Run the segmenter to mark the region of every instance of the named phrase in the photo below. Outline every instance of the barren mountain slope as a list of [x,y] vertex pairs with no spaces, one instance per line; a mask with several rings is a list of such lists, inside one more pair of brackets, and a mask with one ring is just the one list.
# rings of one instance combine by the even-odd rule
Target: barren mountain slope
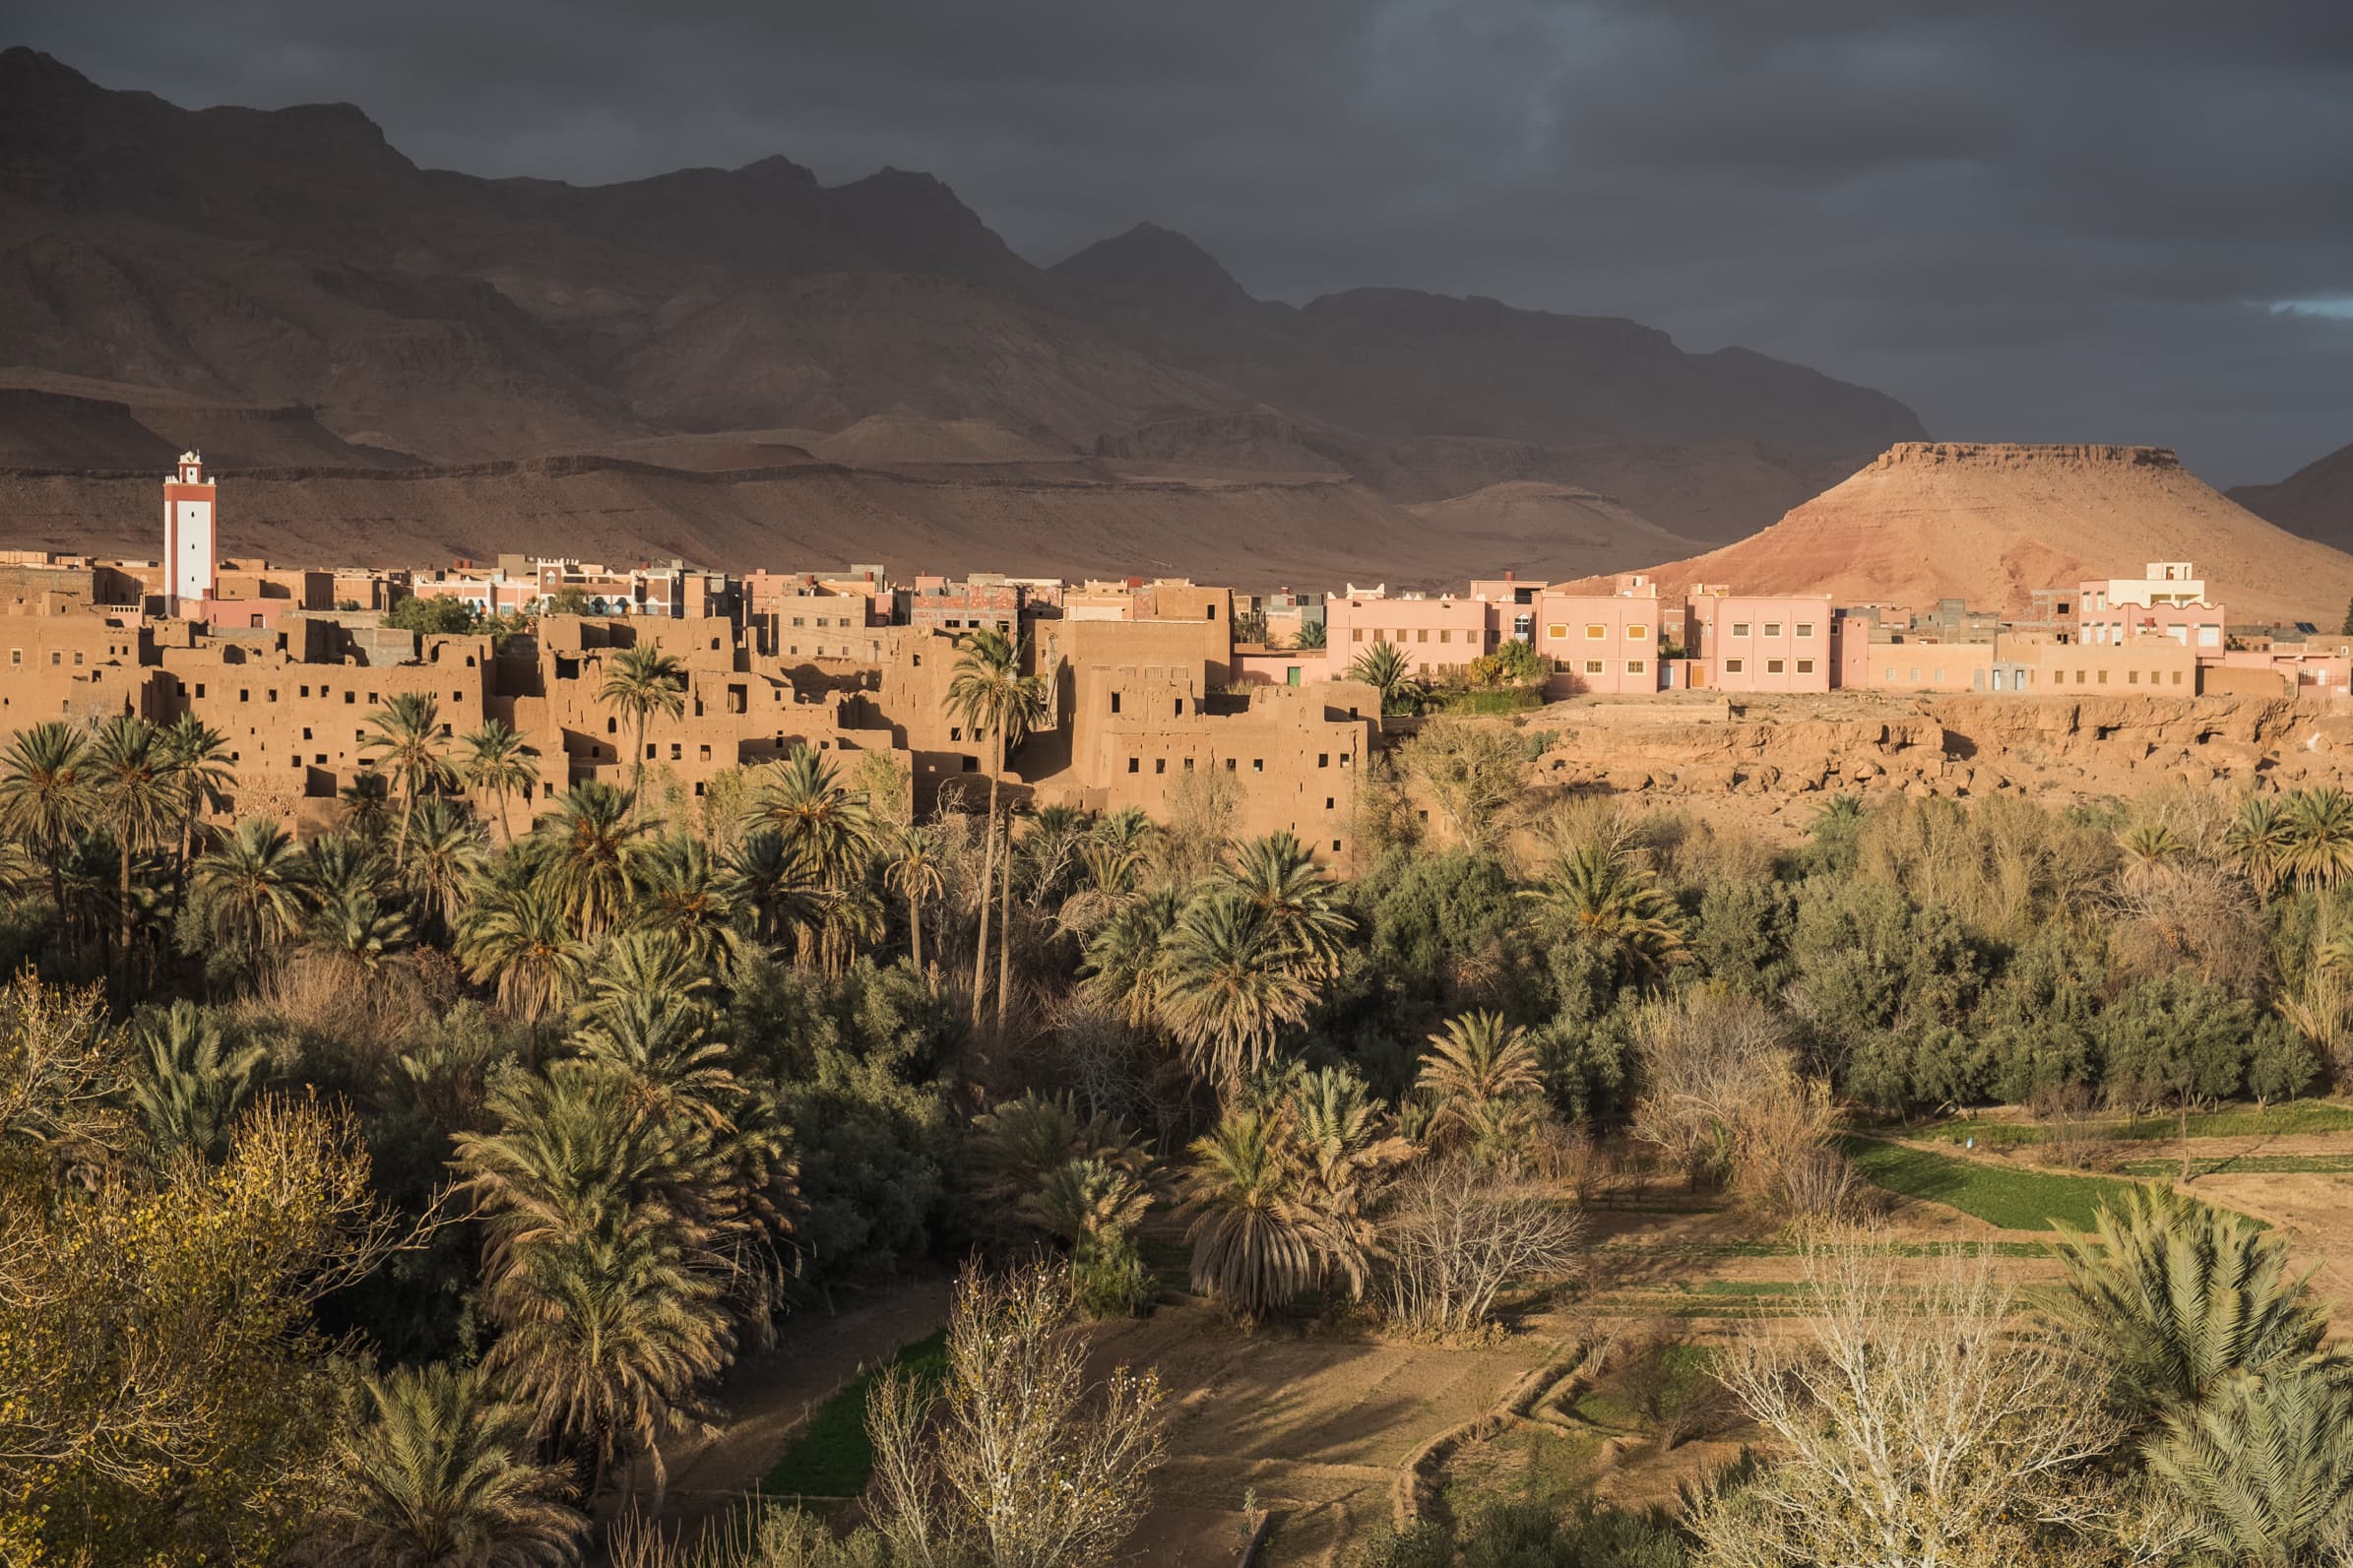
[[[1355,482],[1339,478],[1191,480],[1135,474],[1094,462],[887,473],[813,463],[727,473],[697,473],[606,459],[555,459],[456,470],[276,470],[223,476],[220,500],[224,553],[264,553],[286,561],[350,561],[408,566],[514,550],[622,562],[678,557],[743,568],[810,569],[859,559],[943,572],[1005,568],[1074,577],[1130,571],[1179,573],[1248,588],[1336,580],[1377,561],[1397,585],[1430,586],[1461,579],[1473,561],[1445,533]],[[10,544],[154,555],[157,483],[148,477],[33,476],[0,471],[0,513]]]
[[2290,532],[2341,549],[2353,548],[2353,443],[2312,463],[2275,484],[2235,487],[2227,493],[2231,499]]
[[2025,610],[2032,589],[2072,585],[2086,577],[2134,576],[2151,560],[2191,560],[2235,616],[2336,620],[2353,593],[2353,556],[2287,533],[2230,501],[2182,469],[2171,450],[2142,447],[1904,443],[1756,535],[1720,549],[1658,568],[1667,584],[1724,583],[1761,592],[1831,592],[1843,600],[1924,604],[1952,596],[1979,606]]
[[1622,571],[1699,547],[1691,540],[1675,535],[1614,499],[1580,487],[1523,479],[1501,483],[1444,501],[1415,505],[1409,510],[1431,524],[1467,555],[1485,562],[1487,574],[1508,568],[1528,577],[1550,580]]
[[[1920,429],[1912,412],[1885,396],[1738,349],[1695,355],[1641,325],[1396,290],[1354,290],[1300,307],[1259,300],[1184,237],[1145,225],[1045,271],[1024,260],[936,178],[893,169],[833,187],[782,157],[598,187],[419,169],[351,104],[186,110],[148,94],[110,91],[32,49],[0,50],[0,350],[11,362],[84,386],[127,387],[135,420],[151,403],[315,411],[316,434],[243,415],[201,437],[225,467],[348,461],[468,465],[560,454],[660,451],[667,437],[708,437],[757,460],[758,433],[788,428],[847,438],[852,462],[972,462],[965,421],[984,421],[1037,452],[1132,460],[1159,473],[1345,473],[1396,500],[1432,501],[1507,478],[1550,478],[1622,496],[1679,532],[1713,540],[1763,525],[1793,501],[1788,463],[1681,456],[1758,443],[1839,469]],[[149,466],[153,449],[132,427],[44,418],[22,425],[5,458],[26,468]],[[1558,461],[1567,451],[1632,453],[1690,492],[1671,513],[1609,473]],[[510,500],[473,483],[477,533],[497,527]],[[876,432],[872,417],[926,422]]]

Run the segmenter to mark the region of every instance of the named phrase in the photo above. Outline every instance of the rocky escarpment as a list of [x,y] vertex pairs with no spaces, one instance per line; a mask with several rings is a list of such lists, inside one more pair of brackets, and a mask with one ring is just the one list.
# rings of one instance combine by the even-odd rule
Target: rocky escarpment
[[1860,713],[1851,718],[1797,715],[1776,702],[1580,709],[1566,713],[1580,727],[1560,731],[1533,766],[1539,783],[1567,790],[1669,795],[1746,794],[1763,796],[1844,791],[1952,797],[2124,794],[2170,782],[2272,791],[2342,777],[2353,745],[2353,715],[2305,703],[2238,697],[2075,699],[1952,696],[1918,700],[1903,714]]

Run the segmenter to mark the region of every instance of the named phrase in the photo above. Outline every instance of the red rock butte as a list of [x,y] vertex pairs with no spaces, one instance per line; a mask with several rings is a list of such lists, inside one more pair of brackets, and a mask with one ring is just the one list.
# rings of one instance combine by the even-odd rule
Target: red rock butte
[[1892,446],[1861,470],[1748,539],[1656,568],[1661,584],[1676,590],[1699,583],[1735,583],[1753,593],[1828,592],[1843,601],[1924,604],[1947,597],[2014,613],[2029,610],[2033,591],[2111,574],[2122,564],[2164,559],[2195,560],[2212,582],[2227,583],[2233,613],[2336,625],[2353,596],[2353,556],[2286,532],[2235,503],[2183,469],[2170,448],[2120,445],[1906,442]]

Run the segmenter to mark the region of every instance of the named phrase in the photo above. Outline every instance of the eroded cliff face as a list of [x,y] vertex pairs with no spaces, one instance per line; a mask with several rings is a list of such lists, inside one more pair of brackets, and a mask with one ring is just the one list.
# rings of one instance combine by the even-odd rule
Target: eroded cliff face
[[2003,792],[2061,799],[2096,794],[2128,795],[2167,781],[2272,791],[2341,778],[2353,753],[2353,713],[2297,702],[2240,697],[2159,698],[2006,698],[1965,696],[1920,697],[1894,713],[1859,698],[1853,717],[1835,716],[1836,699],[1634,705],[1558,710],[1525,721],[1526,729],[1555,729],[1558,738],[1532,765],[1537,783],[1558,788],[1662,796],[1735,793],[1767,796],[1842,790],[1964,798]]

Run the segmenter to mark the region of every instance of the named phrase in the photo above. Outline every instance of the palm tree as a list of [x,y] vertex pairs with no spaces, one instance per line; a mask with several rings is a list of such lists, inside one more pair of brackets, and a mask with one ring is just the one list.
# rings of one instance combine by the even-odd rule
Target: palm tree
[[1032,1089],[1016,1098],[1003,1100],[973,1119],[973,1157],[982,1196],[994,1208],[1014,1207],[1039,1190],[1051,1171],[1073,1160],[1097,1160],[1140,1177],[1149,1160],[1125,1129],[1106,1117],[1080,1118],[1070,1094],[1043,1095]]
[[1541,884],[1523,892],[1577,939],[1591,943],[1639,973],[1654,975],[1689,958],[1681,913],[1661,887],[1654,872],[1623,849],[1588,841],[1557,851]]
[[218,1017],[182,999],[159,1017],[151,1017],[140,1026],[135,1039],[145,1052],[130,1093],[159,1160],[184,1149],[211,1160],[226,1153],[230,1121],[251,1087],[252,1075],[266,1053],[260,1045],[231,1046]]
[[1378,1228],[1370,1216],[1391,1171],[1418,1154],[1413,1143],[1384,1131],[1380,1103],[1371,1098],[1360,1076],[1345,1068],[1325,1068],[1300,1077],[1284,1098],[1285,1126],[1300,1172],[1299,1199],[1316,1221],[1310,1238],[1317,1254],[1319,1281],[1340,1275],[1353,1298],[1361,1298],[1370,1275]]
[[[674,985],[604,987],[580,1009],[571,1047],[582,1058],[613,1069],[634,1083],[640,1104],[656,1114],[676,1113],[712,1128],[724,1128],[745,1093],[727,1064],[731,1047],[711,1035],[712,1014],[691,988]],[[624,945],[643,944],[645,938],[628,938]]]
[[1166,940],[1159,1013],[1199,1069],[1213,1074],[1230,1098],[1245,1074],[1269,1057],[1281,1028],[1304,1021],[1316,990],[1290,937],[1265,910],[1240,892],[1214,891],[1189,903]]
[[339,791],[342,825],[348,831],[371,843],[380,843],[390,825],[391,784],[384,775],[371,769],[361,769]]
[[[1038,675],[1020,673],[1023,647],[996,630],[984,628],[970,635],[956,664],[946,697],[949,708],[977,739],[985,734],[994,740],[995,757],[989,780],[989,813],[976,952],[972,1024],[977,1029],[981,1022],[986,971],[988,934],[987,892],[995,852],[1000,782],[1012,750],[1020,745],[1047,712],[1046,684]],[[1010,821],[1005,824],[1005,861],[999,920],[999,965],[996,1022],[1002,1029],[1010,991],[1009,921],[1011,905]]]
[[2299,1565],[2342,1560],[2336,1553],[2353,1525],[2353,1411],[2341,1380],[2308,1369],[2291,1367],[2260,1375],[2238,1373],[2222,1382],[2202,1406],[2169,1412],[2163,1430],[2143,1450],[2150,1474],[2186,1507],[2194,1539],[2218,1560],[2255,1568],[2295,1568]]
[[382,708],[368,717],[367,726],[375,731],[362,745],[363,760],[367,767],[380,768],[402,791],[402,808],[396,836],[395,867],[405,867],[411,822],[419,793],[456,786],[456,773],[449,763],[435,697],[417,691],[393,694]]
[[2293,834],[2276,798],[2253,794],[2243,802],[2223,841],[2226,849],[2237,861],[2260,895],[2268,897],[2288,872]]
[[382,857],[379,844],[350,833],[334,833],[313,839],[304,847],[302,877],[314,902],[341,899],[363,893],[384,896],[393,891],[389,870]]
[[668,1478],[659,1444],[665,1436],[710,1423],[714,1412],[697,1386],[721,1372],[732,1357],[733,1339],[717,1278],[689,1266],[658,1225],[622,1223],[574,1240],[532,1247],[485,1291],[491,1314],[504,1327],[482,1363],[528,1408],[535,1430],[568,1446],[585,1446],[593,1456],[592,1500],[614,1460],[641,1453],[651,1462],[658,1495]]
[[89,745],[83,732],[60,721],[45,721],[16,733],[0,760],[0,830],[45,861],[59,920],[72,930],[64,887],[64,863],[73,833],[87,821],[94,807],[88,771]]
[[127,976],[133,935],[132,862],[138,850],[159,844],[179,822],[181,804],[176,762],[156,726],[138,716],[118,715],[103,721],[95,732],[88,756],[89,779],[97,816],[113,834],[119,865],[118,908],[120,956]]
[[634,823],[631,799],[609,784],[592,781],[575,785],[560,798],[553,813],[535,831],[545,847],[539,868],[577,933],[593,937],[610,928],[625,911],[629,890],[627,869],[628,847],[641,829]]
[[493,1395],[481,1371],[436,1365],[398,1369],[362,1381],[366,1415],[338,1431],[331,1457],[331,1481],[322,1489],[317,1516],[330,1568],[423,1568],[427,1565],[463,1565],[467,1568],[561,1568],[577,1562],[589,1522],[563,1500],[572,1491],[561,1468],[533,1459],[529,1412]]
[[403,881],[415,909],[444,933],[453,932],[469,887],[483,862],[485,850],[480,830],[446,799],[437,797],[422,802],[413,823],[411,853]]
[[1462,1014],[1448,1021],[1442,1033],[1427,1036],[1432,1049],[1424,1055],[1416,1087],[1433,1102],[1438,1118],[1468,1125],[1471,1113],[1494,1102],[1540,1094],[1543,1086],[1537,1053],[1526,1029],[1508,1027],[1500,1013],[1484,1011]]
[[509,795],[528,790],[539,776],[529,760],[538,757],[538,751],[524,742],[521,736],[502,721],[493,719],[459,738],[465,752],[458,766],[459,779],[471,793],[491,795],[496,799],[502,841],[514,842],[508,811]]
[[540,1023],[558,1012],[585,981],[589,961],[588,947],[574,933],[561,902],[549,888],[533,879],[517,886],[486,890],[469,904],[458,930],[455,955],[477,982],[493,985],[500,1008],[526,1024],[536,1047]]
[[1327,646],[1328,629],[1325,620],[1303,620],[1292,646],[1303,652],[1323,651]]
[[1164,889],[1123,904],[1088,944],[1081,967],[1082,981],[1094,997],[1117,1009],[1131,1027],[1142,1028],[1161,1021],[1170,935],[1184,912],[1184,901],[1174,889]]
[[1284,1305],[1314,1283],[1317,1271],[1313,1219],[1295,1197],[1295,1173],[1276,1116],[1253,1109],[1230,1111],[1211,1132],[1190,1146],[1194,1162],[1183,1177],[1180,1212],[1191,1218],[1185,1236],[1192,1249],[1190,1273],[1193,1288],[1222,1302],[1238,1318],[1254,1319]]
[[1224,875],[1225,882],[1255,905],[1307,966],[1318,972],[1335,972],[1353,923],[1340,903],[1335,886],[1320,874],[1309,851],[1289,832],[1276,832],[1243,844]]
[[410,920],[396,909],[386,907],[373,894],[362,892],[327,898],[315,913],[307,943],[308,949],[336,961],[355,976],[369,976],[381,972],[413,943],[413,935]]
[[2328,1314],[2303,1279],[2290,1276],[2285,1245],[2232,1213],[2145,1186],[2101,1209],[2094,1233],[2065,1237],[2062,1249],[2068,1292],[2062,1305],[2067,1318],[2114,1371],[2122,1397],[2144,1417],[2198,1409],[2222,1381],[2244,1371],[2265,1374],[2284,1367],[2319,1364],[2333,1370],[2344,1364],[2333,1352],[2321,1357]]
[[944,895],[945,888],[945,853],[937,832],[925,827],[912,827],[898,831],[884,875],[891,891],[905,899],[908,909],[912,965],[918,974],[925,974],[922,953],[922,910],[925,904]]
[[1038,1187],[1022,1197],[1019,1207],[1024,1220],[1075,1247],[1114,1243],[1137,1225],[1153,1202],[1151,1194],[1131,1171],[1098,1158],[1079,1156],[1049,1169]]
[[788,848],[782,836],[772,828],[759,828],[745,835],[727,856],[728,868],[742,898],[756,911],[758,936],[762,942],[777,943],[787,929],[801,934],[816,926],[826,895],[799,854]]
[[300,929],[305,917],[306,859],[288,835],[274,822],[245,818],[229,836],[198,858],[192,870],[192,909],[217,942],[251,953],[257,965],[263,964]]
[[1378,641],[1353,660],[1348,669],[1348,678],[1370,685],[1378,692],[1383,711],[1387,712],[1403,694],[1411,679],[1410,661],[1401,650],[1386,641]]
[[2287,800],[2284,815],[2288,835],[2287,867],[2297,881],[2331,889],[2353,877],[2353,796],[2331,785],[2295,791]]
[[862,875],[881,831],[864,792],[842,786],[837,769],[819,752],[803,744],[783,762],[770,765],[753,789],[745,818],[746,827],[771,829],[778,834],[786,848],[805,861],[823,885],[836,889]]
[[632,769],[629,795],[634,809],[640,797],[646,733],[650,719],[657,713],[671,719],[683,714],[687,673],[682,663],[651,643],[641,643],[619,651],[608,661],[599,700],[610,704],[631,720],[633,727]]
[[202,811],[223,809],[236,778],[230,765],[228,737],[200,721],[193,713],[185,713],[163,730],[163,743],[178,767],[178,782],[185,800],[176,873],[178,885],[184,889],[194,854],[197,823]]
[[2187,854],[2188,847],[2167,825],[2157,823],[2140,823],[2119,835],[2118,843],[2128,864],[2139,867],[2153,867]]
[[740,909],[735,880],[700,840],[680,833],[633,847],[628,862],[635,891],[627,920],[628,930],[668,937],[697,968],[731,970],[741,951]]
[[1094,824],[1078,853],[1093,885],[1104,894],[1119,897],[1134,891],[1138,878],[1149,857],[1156,827],[1140,808],[1129,807],[1102,816]]

